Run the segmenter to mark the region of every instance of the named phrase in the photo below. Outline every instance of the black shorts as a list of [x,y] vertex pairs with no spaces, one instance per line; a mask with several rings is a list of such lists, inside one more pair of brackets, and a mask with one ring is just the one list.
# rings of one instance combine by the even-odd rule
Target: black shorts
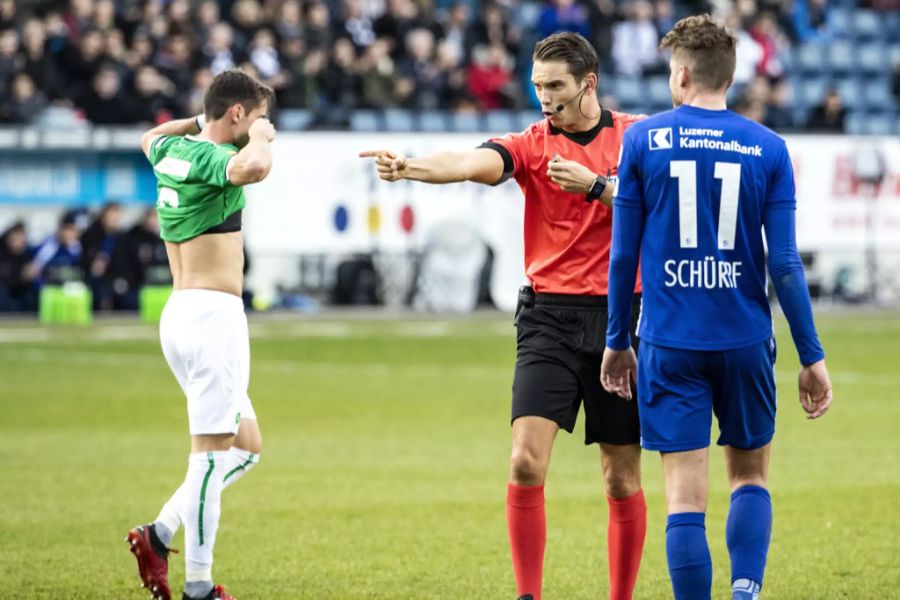
[[[585,443],[636,444],[640,443],[640,429],[636,399],[628,401],[605,391],[600,382],[600,369],[605,343],[608,315],[606,297],[547,294],[535,294],[529,287],[522,287],[516,314],[517,338],[517,358],[513,386],[512,420],[522,416],[540,416],[554,421],[563,429],[572,434],[582,400],[585,408]],[[640,310],[640,300],[638,296],[632,308],[632,339],[636,352],[638,344],[635,330]]]

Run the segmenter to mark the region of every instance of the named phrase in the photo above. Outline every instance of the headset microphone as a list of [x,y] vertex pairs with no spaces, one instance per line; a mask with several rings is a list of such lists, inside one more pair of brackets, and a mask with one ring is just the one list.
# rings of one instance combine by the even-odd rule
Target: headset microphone
[[567,106],[573,102],[577,99],[581,98],[587,90],[587,87],[585,87],[575,96],[565,103],[559,104],[555,107],[555,113],[559,113]]

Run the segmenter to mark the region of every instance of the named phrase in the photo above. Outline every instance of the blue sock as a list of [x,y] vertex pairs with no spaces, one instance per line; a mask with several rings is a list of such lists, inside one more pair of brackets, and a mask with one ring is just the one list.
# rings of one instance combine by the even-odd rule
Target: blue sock
[[769,493],[766,489],[753,485],[745,485],[733,492],[726,528],[726,541],[731,561],[732,600],[756,600],[762,585],[772,526],[772,507]]
[[712,575],[712,563],[705,532],[705,514],[696,512],[669,514],[666,531],[666,544],[668,567],[676,600],[707,600],[711,599]]

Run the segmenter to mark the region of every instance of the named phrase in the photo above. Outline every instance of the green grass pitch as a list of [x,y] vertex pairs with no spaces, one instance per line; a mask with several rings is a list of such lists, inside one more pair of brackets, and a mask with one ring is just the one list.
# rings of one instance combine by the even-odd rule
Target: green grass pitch
[[[505,530],[504,504],[509,448],[508,416],[515,333],[508,316],[491,314],[450,320],[281,317],[251,320],[253,362],[251,392],[265,438],[259,467],[225,493],[214,576],[240,599],[511,599],[515,596]],[[184,400],[161,355],[154,327],[114,320],[83,329],[45,329],[31,323],[6,323],[0,332],[0,598],[145,599],[123,537],[131,526],[151,520],[185,473],[188,441]],[[817,423],[805,420],[795,398],[796,356],[782,318],[778,318],[780,410],[771,473],[775,519],[764,594],[766,599],[883,599],[900,597],[900,369],[900,313],[819,315],[818,320],[836,389],[833,410]],[[548,535],[544,597],[549,600],[601,599],[606,597],[605,506],[596,447],[584,447],[580,421],[575,436],[559,435],[547,484]],[[665,564],[663,487],[658,455],[644,453],[644,484],[649,507],[648,535],[636,599],[671,597]],[[728,598],[728,565],[724,529],[728,498],[720,451],[713,450],[708,532],[714,563],[714,598]],[[181,590],[183,555],[172,557],[172,589]]]

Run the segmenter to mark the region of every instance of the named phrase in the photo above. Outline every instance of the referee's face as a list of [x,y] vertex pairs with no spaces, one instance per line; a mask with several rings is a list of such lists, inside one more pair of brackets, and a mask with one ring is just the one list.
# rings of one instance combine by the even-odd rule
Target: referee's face
[[[579,114],[577,97],[582,91],[574,76],[570,72],[568,66],[565,62],[553,61],[534,61],[531,80],[541,105],[542,112],[555,127],[562,127],[576,121]],[[561,105],[563,110],[558,110]]]

